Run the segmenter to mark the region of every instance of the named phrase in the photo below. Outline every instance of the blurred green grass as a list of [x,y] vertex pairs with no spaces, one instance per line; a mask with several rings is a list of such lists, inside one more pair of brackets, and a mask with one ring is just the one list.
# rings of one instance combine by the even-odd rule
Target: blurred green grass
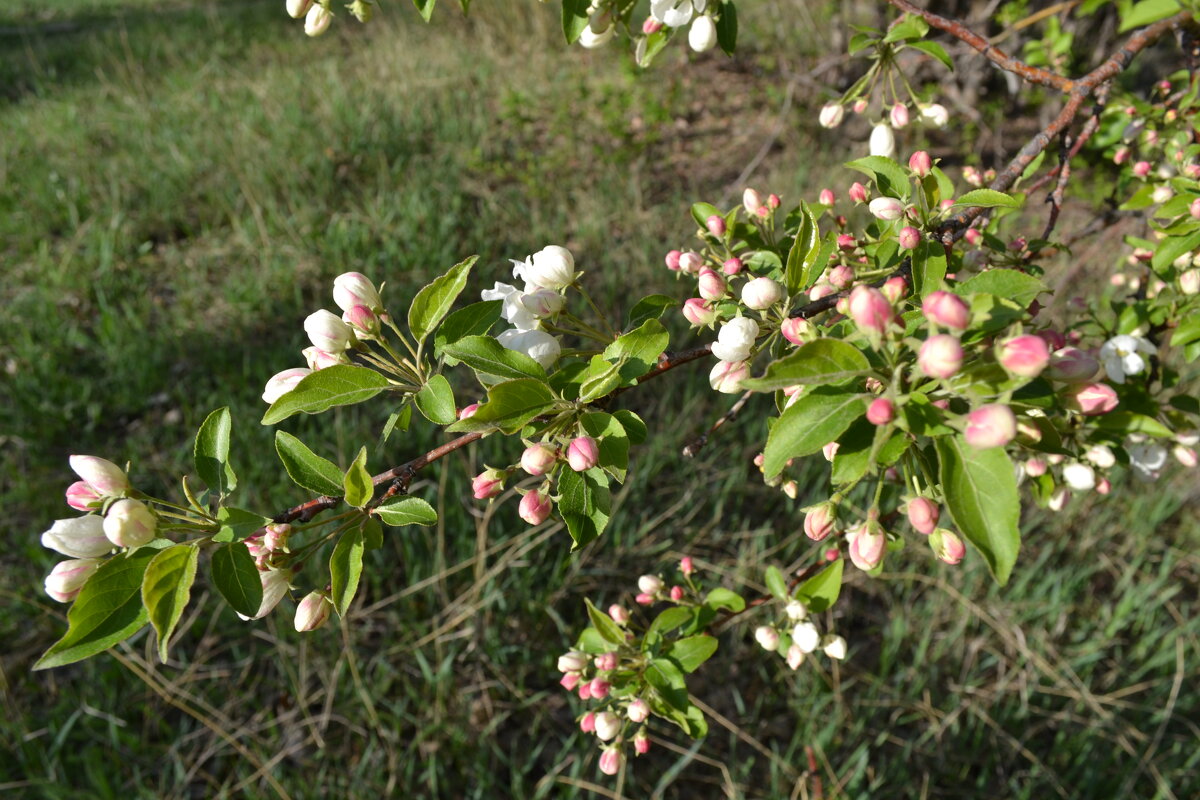
[[[39,582],[54,560],[35,535],[65,510],[66,454],[85,451],[132,462],[138,483],[166,491],[189,466],[190,434],[213,406],[232,405],[241,505],[273,509],[302,500],[268,457],[271,431],[259,426],[261,386],[274,371],[299,364],[303,316],[328,302],[331,277],[352,268],[386,281],[398,298],[469,253],[481,253],[475,290],[507,275],[506,261],[557,241],[573,248],[595,293],[621,308],[640,288],[671,291],[660,256],[688,235],[687,202],[737,196],[740,168],[768,144],[751,182],[795,198],[828,180],[844,153],[814,135],[813,110],[823,101],[800,83],[787,115],[774,76],[822,54],[809,29],[771,38],[735,62],[670,53],[653,72],[637,75],[620,53],[566,51],[555,38],[556,9],[493,3],[465,22],[454,12],[425,28],[397,4],[366,29],[342,18],[329,36],[310,42],[276,3],[214,3],[147,10],[145,2],[60,2],[31,15],[28,5],[2,18],[22,29],[0,39],[0,251],[7,280],[0,284],[0,451],[7,537],[0,588],[0,789],[14,796],[55,798],[288,796],[605,797],[594,748],[573,726],[578,708],[557,688],[553,660],[582,625],[582,599],[628,600],[636,576],[690,552],[710,580],[755,583],[764,558],[796,564],[816,556],[799,530],[798,507],[819,496],[826,479],[818,463],[807,469],[797,503],[761,485],[750,462],[761,430],[748,413],[690,461],[677,455],[682,443],[723,409],[698,375],[663,379],[627,400],[659,433],[640,451],[609,535],[572,557],[564,531],[526,528],[507,501],[487,511],[466,499],[469,477],[484,461],[512,460],[511,446],[486,441],[422,475],[414,490],[440,499],[443,524],[432,532],[399,531],[376,553],[350,621],[305,638],[293,633],[286,607],[263,625],[243,625],[207,591],[198,591],[170,665],[157,665],[145,636],[96,660],[47,674],[27,670],[62,629],[62,611],[42,595]],[[757,653],[744,625],[734,627],[691,689],[715,710],[710,738],[697,746],[658,726],[654,751],[627,772],[625,797],[814,797],[804,748],[812,746],[826,797],[1190,797],[1200,789],[1194,684],[1199,647],[1196,488],[1183,477],[1103,502],[1082,501],[1060,516],[1028,515],[1026,548],[1012,586],[996,589],[978,562],[943,569],[917,545],[890,560],[883,580],[853,576],[830,623],[851,639],[851,658],[830,670],[809,664],[796,674]],[[286,425],[316,448],[345,460],[360,441],[373,441],[389,409],[368,405]],[[420,426],[372,452],[371,467],[384,468],[435,442]],[[801,4],[775,0],[742,14],[751,31]],[[44,19],[79,21],[77,30],[37,27]],[[324,580],[310,566],[300,585]]]

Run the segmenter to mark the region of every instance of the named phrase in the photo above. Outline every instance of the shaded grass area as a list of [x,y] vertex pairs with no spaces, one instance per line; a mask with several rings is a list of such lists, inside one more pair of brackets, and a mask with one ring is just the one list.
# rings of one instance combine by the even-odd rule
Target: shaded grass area
[[[634,482],[619,494],[613,530],[574,556],[564,531],[521,524],[512,494],[489,507],[466,500],[470,474],[517,457],[514,446],[486,440],[422,475],[414,490],[439,505],[440,528],[395,531],[370,560],[350,619],[304,638],[291,631],[289,605],[260,625],[241,624],[207,589],[198,588],[170,664],[157,665],[145,635],[88,663],[32,675],[27,668],[62,629],[61,612],[39,590],[52,559],[34,535],[65,510],[66,454],[79,451],[132,460],[137,483],[165,491],[189,467],[190,433],[215,405],[233,406],[240,505],[271,510],[304,499],[273,467],[258,394],[269,374],[300,363],[301,319],[327,300],[331,277],[352,268],[386,281],[397,299],[469,253],[482,254],[474,289],[507,277],[507,262],[554,240],[572,247],[593,291],[622,308],[640,287],[669,290],[660,255],[688,235],[687,202],[720,196],[775,130],[780,99],[761,76],[773,54],[728,62],[671,55],[650,75],[635,75],[616,53],[561,53],[552,9],[421,27],[388,20],[365,30],[343,19],[329,37],[309,42],[275,4],[222,3],[146,16],[136,5],[92,31],[4,39],[0,189],[0,340],[7,343],[0,382],[0,487],[10,545],[2,554],[0,788],[17,796],[57,798],[271,796],[591,797],[613,788],[573,721],[580,708],[557,687],[554,660],[583,624],[582,599],[629,602],[637,576],[692,553],[708,581],[755,585],[763,563],[808,564],[820,550],[801,535],[798,508],[822,495],[825,465],[808,465],[796,503],[761,485],[751,460],[762,429],[748,412],[690,461],[677,455],[684,441],[724,409],[698,376],[660,380],[627,398],[659,433],[636,454]],[[1101,503],[1079,502],[1063,515],[1028,517],[1026,549],[1011,586],[994,588],[978,560],[944,569],[913,539],[878,581],[854,574],[831,620],[852,642],[848,661],[807,663],[796,675],[756,650],[747,623],[735,626],[690,689],[710,707],[711,737],[697,745],[658,725],[654,749],[623,776],[625,797],[813,797],[805,747],[811,747],[826,797],[1031,797],[1192,796],[1200,786],[1195,701],[1188,691],[1200,652],[1194,487],[1182,480]],[[800,91],[786,129],[752,180],[794,198],[829,176],[811,128],[813,100]],[[343,463],[361,441],[374,441],[389,409],[369,404],[285,427]],[[373,450],[370,465],[379,470],[435,443],[421,426]],[[296,582],[304,590],[326,580],[311,563]],[[799,37],[788,57],[801,58],[812,44]]]

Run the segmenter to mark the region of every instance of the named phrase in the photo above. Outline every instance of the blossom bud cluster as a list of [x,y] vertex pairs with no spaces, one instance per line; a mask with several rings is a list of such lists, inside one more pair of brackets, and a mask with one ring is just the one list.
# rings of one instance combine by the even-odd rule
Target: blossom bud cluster
[[764,650],[777,653],[784,659],[791,670],[796,671],[810,655],[819,652],[834,660],[843,660],[847,654],[847,640],[839,635],[821,633],[809,614],[809,608],[800,598],[790,598],[784,606],[784,618],[773,623],[758,626],[753,633],[756,641]]

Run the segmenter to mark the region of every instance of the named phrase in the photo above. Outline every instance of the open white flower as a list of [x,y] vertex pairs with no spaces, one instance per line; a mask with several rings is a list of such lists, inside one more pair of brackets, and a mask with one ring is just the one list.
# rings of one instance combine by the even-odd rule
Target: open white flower
[[1159,444],[1151,442],[1143,442],[1130,445],[1126,448],[1136,477],[1147,482],[1157,480],[1167,461],[1168,455],[1167,449]]
[[546,369],[550,368],[557,360],[561,352],[561,347],[557,339],[548,333],[538,330],[528,330],[524,331],[514,328],[500,333],[496,338],[501,345],[508,349],[526,354]]
[[538,319],[526,306],[523,302],[525,293],[510,285],[496,282],[493,289],[481,291],[481,297],[484,301],[501,300],[503,304],[501,313],[504,319],[516,329],[522,331],[532,330],[538,327]]
[[1096,486],[1096,477],[1093,468],[1080,462],[1071,462],[1062,467],[1062,480],[1074,491],[1089,491]]
[[1151,355],[1156,352],[1154,346],[1143,337],[1125,334],[1116,336],[1109,340],[1100,348],[1099,355],[1109,378],[1119,384],[1124,383],[1127,376],[1141,373],[1147,366],[1142,354]]
[[718,334],[718,339],[712,346],[712,352],[719,360],[727,362],[742,362],[748,358],[760,328],[752,319],[740,317],[732,320],[722,326]]
[[669,27],[675,28],[687,25],[691,20],[694,13],[703,13],[708,4],[708,0],[651,0],[649,16]]

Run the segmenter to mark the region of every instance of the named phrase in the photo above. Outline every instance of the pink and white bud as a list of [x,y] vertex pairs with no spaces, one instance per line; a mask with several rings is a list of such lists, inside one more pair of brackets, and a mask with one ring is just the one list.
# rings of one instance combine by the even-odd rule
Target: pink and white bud
[[294,389],[301,380],[311,374],[314,370],[303,368],[295,368],[282,371],[269,379],[262,394],[263,401],[269,404],[273,404],[280,398]]
[[756,310],[766,310],[782,299],[784,295],[783,287],[774,280],[764,277],[760,277],[749,281],[741,289],[741,300],[747,307]]
[[478,500],[487,499],[499,495],[503,490],[507,475],[505,471],[494,468],[487,468],[472,480],[472,489],[474,498]]
[[661,578],[655,575],[646,574],[639,577],[637,584],[640,592],[652,596],[657,596],[664,590],[665,585]]
[[311,7],[313,0],[286,0],[286,9],[289,16],[295,19],[299,19],[305,16]]
[[916,497],[908,502],[906,509],[907,518],[914,529],[923,535],[930,535],[936,527],[941,514],[938,505],[926,497]]
[[[598,677],[590,681],[589,688],[590,694],[592,699],[601,700],[608,696],[611,689],[611,683]],[[599,717],[597,721],[599,724]]]
[[381,325],[379,317],[368,307],[361,305],[356,305],[343,313],[342,320],[358,334],[366,338],[375,337],[380,333]]
[[808,291],[810,301],[815,301],[834,294],[838,292],[837,288],[828,282],[819,282]]
[[1048,376],[1053,380],[1070,383],[1084,382],[1092,378],[1099,369],[1099,363],[1096,358],[1084,351],[1074,347],[1064,347],[1053,352],[1050,356],[1048,364]]
[[895,198],[889,197],[877,197],[869,202],[868,207],[869,212],[876,218],[883,221],[893,221],[901,218],[904,214],[905,207],[901,201]]
[[305,596],[297,606],[294,621],[294,627],[297,632],[311,632],[323,626],[327,621],[334,606],[331,601],[323,592],[315,591]]
[[764,205],[758,192],[751,188],[746,188],[743,193],[743,207],[749,215],[754,216],[758,214],[758,209]]
[[665,264],[671,271],[680,271],[681,269],[680,263],[682,255],[681,251],[677,250],[672,250],[664,257]]
[[316,371],[340,364],[345,364],[349,362],[344,353],[334,354],[328,353],[314,346],[306,347],[301,351],[310,371]]
[[863,184],[859,182],[853,182],[848,191],[849,198],[856,204],[867,202],[868,194],[867,190]]
[[820,126],[827,129],[832,129],[838,127],[844,119],[845,109],[840,103],[828,103],[821,108],[818,119]]
[[304,28],[305,34],[310,37],[317,37],[325,33],[328,29],[334,16],[323,6],[315,3],[309,9],[305,15]]
[[1192,217],[1196,219],[1200,219],[1200,198],[1196,198],[1189,204],[1189,212]]
[[928,152],[921,150],[913,153],[910,157],[908,164],[911,171],[919,177],[923,178],[929,175],[932,169],[932,160]]
[[530,525],[537,525],[542,523],[550,516],[552,508],[552,502],[548,496],[543,494],[539,491],[530,491],[522,498],[519,507],[519,516]]
[[477,403],[472,403],[462,408],[457,414],[457,419],[462,420],[472,417],[478,410],[481,404]]
[[[595,726],[596,714],[593,712],[588,712],[580,719],[579,724],[581,731],[585,733],[595,733]],[[588,698],[585,699],[590,699],[590,693]]]
[[1132,166],[1132,171],[1135,176],[1141,178],[1148,176],[1153,166],[1147,161],[1138,161]]
[[561,678],[559,682],[562,687],[568,691],[574,691],[581,679],[581,677],[578,673],[572,672],[564,674]]
[[959,331],[964,330],[968,327],[970,320],[970,310],[966,303],[958,296],[946,291],[939,290],[931,293],[925,298],[922,304],[922,312],[928,321],[937,325]]
[[827,188],[820,191],[818,197],[818,202],[823,205],[828,206],[832,206],[835,204],[836,200],[835,196],[832,190]]
[[650,741],[644,731],[639,731],[632,740],[635,753],[640,756],[646,754],[650,748]]
[[787,665],[791,670],[795,671],[802,665],[806,655],[804,651],[796,644],[789,645],[789,647],[785,657]]
[[556,664],[558,671],[565,673],[570,672],[579,672],[586,668],[588,660],[587,655],[581,652],[572,650],[558,657],[557,664]]
[[589,436],[583,436],[573,439],[568,448],[567,460],[571,469],[577,472],[584,472],[596,466],[599,459],[599,451],[598,444],[595,439]]
[[790,317],[781,324],[781,332],[784,338],[792,344],[798,346],[814,338],[816,332],[812,323],[802,317]]
[[727,282],[721,274],[709,268],[703,268],[699,274],[698,283],[698,290],[701,298],[705,300],[717,300],[726,296]]
[[1186,445],[1178,444],[1172,449],[1172,454],[1181,465],[1188,468],[1193,468],[1197,466],[1197,453],[1195,449]]
[[768,195],[766,204],[772,211],[776,210],[781,206],[782,202],[781,198],[778,194],[772,193]]
[[1112,160],[1115,165],[1121,165],[1129,159],[1131,152],[1129,148],[1125,146],[1120,146],[1114,153]]
[[790,600],[785,607],[785,613],[789,620],[796,622],[806,619],[808,615],[808,608],[802,601],[796,600]]
[[964,237],[969,244],[974,247],[978,247],[983,240],[983,234],[979,229],[971,228],[965,232]]
[[828,271],[826,279],[831,285],[840,290],[845,289],[851,286],[855,277],[855,272],[853,268],[847,265],[838,265]]
[[1200,269],[1190,269],[1179,275],[1179,284],[1181,293],[1188,296],[1192,296],[1200,293]]
[[626,709],[626,714],[629,720],[635,723],[641,723],[646,721],[650,717],[651,710],[648,704],[645,700],[638,698],[633,701]]
[[710,215],[705,222],[706,227],[710,234],[718,238],[725,236],[727,227],[724,218],[718,215]]
[[770,651],[774,651],[778,648],[780,639],[778,631],[774,628],[769,626],[759,626],[755,631],[754,635],[757,642],[763,649]]
[[877,289],[864,285],[858,285],[849,296],[848,314],[860,331],[874,337],[884,334],[893,323],[894,313],[892,306],[884,295]]
[[645,593],[640,593],[635,596],[635,602],[640,605],[648,606],[654,603],[655,599],[652,595]]
[[915,227],[909,226],[905,226],[898,233],[897,240],[900,247],[905,250],[914,250],[921,243],[921,237],[920,233]]
[[714,391],[727,394],[735,394],[741,391],[741,383],[750,376],[749,369],[746,362],[733,362],[719,361],[710,372],[709,379],[710,386]]
[[679,568],[681,573],[686,577],[690,577],[695,571],[694,563],[692,557],[688,556],[681,557]]
[[909,110],[905,104],[897,102],[893,105],[889,113],[889,120],[892,127],[898,129],[902,129],[908,125],[910,120]]
[[880,290],[890,303],[896,305],[908,292],[908,284],[904,277],[900,276],[893,276],[884,282]]
[[128,478],[122,469],[112,462],[99,457],[83,455],[73,455],[68,458],[71,469],[86,483],[102,496],[121,496],[131,488]]
[[74,509],[86,512],[100,507],[103,495],[85,481],[76,481],[69,486],[65,493],[67,504]]
[[855,114],[861,114],[865,113],[869,106],[869,101],[865,98],[859,98],[852,104],[852,109]]
[[341,353],[349,347],[354,337],[353,331],[349,325],[328,310],[321,309],[308,316],[304,322],[304,329],[313,345],[319,349],[328,353],[335,354]]
[[1151,199],[1154,204],[1163,204],[1170,200],[1175,195],[1170,186],[1164,184],[1156,187],[1151,194]]
[[557,451],[551,447],[540,443],[529,446],[523,451],[520,461],[521,468],[530,475],[537,476],[546,474],[555,464],[558,458]]
[[290,524],[270,523],[260,530],[262,530],[262,545],[268,552],[290,552],[287,543],[289,537],[292,529]]
[[[870,520],[847,532],[848,546],[848,554],[853,564],[860,569],[867,571],[874,569],[881,563],[886,549],[886,537],[882,528],[877,521]],[[817,646],[814,642],[813,649]]]
[[[618,654],[615,652],[608,652],[595,657],[593,662],[597,670],[607,672],[616,669],[619,662]],[[593,697],[599,697],[604,696],[596,693],[593,688]]]
[[383,307],[379,293],[371,280],[361,273],[349,272],[340,275],[334,279],[333,288],[333,298],[336,305],[343,311],[348,311],[355,306],[364,306],[373,311],[381,311]]
[[891,126],[883,122],[874,124],[868,143],[869,155],[891,158],[895,155],[896,148],[894,134]]
[[610,747],[603,750],[599,762],[599,768],[602,773],[610,776],[618,774],[621,768],[623,761],[623,755],[620,749],[615,747]]
[[1008,372],[1021,377],[1032,378],[1040,374],[1049,364],[1050,354],[1046,343],[1041,337],[1027,334],[1008,339],[999,346],[998,359],[1001,364]]
[[845,252],[853,252],[857,247],[857,242],[854,236],[850,234],[839,234],[836,239],[836,243],[839,249]]
[[921,371],[927,376],[939,379],[947,379],[957,374],[963,363],[963,352],[960,342],[955,336],[948,334],[935,334],[927,339],[921,346],[918,353],[918,365]]
[[620,625],[624,625],[629,621],[630,617],[629,611],[619,604],[613,604],[608,608],[608,613],[611,618]]
[[684,302],[682,309],[682,314],[691,326],[700,327],[710,325],[718,319],[718,312],[709,306],[706,301],[701,298],[692,298]]
[[964,181],[970,185],[976,187],[982,187],[984,180],[983,176],[976,167],[968,165],[963,167],[962,174]]
[[1035,478],[1045,474],[1048,469],[1048,464],[1044,459],[1035,457],[1029,459],[1024,463],[1023,468],[1026,475]]
[[723,262],[722,271],[727,275],[731,276],[740,273],[743,268],[743,263],[741,259],[736,257],[732,257]]
[[930,535],[929,542],[936,557],[945,563],[951,565],[957,565],[965,556],[965,546],[961,539],[953,532],[943,528],[938,528]]
[[948,123],[949,118],[949,114],[946,108],[940,104],[934,103],[921,107],[921,117],[927,123],[939,128],[945,127]]
[[259,608],[252,617],[248,617],[238,612],[238,616],[244,621],[260,619],[270,613],[288,592],[290,585],[291,569],[268,569],[259,571],[259,577],[262,588],[262,598]]
[[1096,475],[1094,470],[1091,466],[1077,462],[1071,462],[1063,465],[1062,470],[1063,482],[1072,490],[1081,492],[1093,490],[1096,483]]
[[79,593],[88,579],[100,566],[102,560],[95,558],[86,558],[68,560],[60,562],[54,566],[44,582],[44,587],[46,594],[56,601],[64,603],[71,602]]
[[586,701],[591,699],[590,681],[586,681],[579,684],[577,691],[577,695],[581,701]]
[[652,17],[647,17],[642,24],[642,32],[648,36],[658,32],[664,28],[664,23]]
[[148,543],[156,537],[157,518],[145,504],[139,501],[130,499],[121,499],[111,505],[103,521],[103,532],[110,542],[119,547],[139,547]]
[[847,654],[847,643],[844,637],[837,635],[828,635],[822,638],[821,648],[825,655],[830,658],[836,660],[844,660]]
[[112,544],[105,535],[103,529],[103,519],[95,514],[79,517],[55,521],[50,528],[41,535],[42,546],[72,558],[81,559],[97,558],[108,554],[112,549]]
[[873,400],[868,407],[866,414],[867,421],[876,426],[889,424],[896,418],[896,411],[894,402],[887,398],[880,397]]
[[798,647],[804,654],[809,654],[815,651],[819,645],[820,641],[820,635],[814,624],[810,621],[801,621],[795,625],[791,632],[791,637],[794,645]]
[[704,264],[703,258],[698,254],[692,251],[688,251],[681,254],[679,258],[679,267],[681,271],[691,274],[698,274],[702,268]]
[[605,711],[596,715],[595,720],[595,732],[598,738],[604,741],[608,741],[616,737],[622,726],[621,719],[611,712]]
[[826,538],[834,531],[836,523],[836,508],[831,502],[823,502],[807,509],[803,524],[803,529],[807,537],[814,541],[820,541]]
[[833,461],[840,447],[839,442],[830,442],[822,447],[822,453],[824,458],[829,462]]
[[1094,416],[1109,413],[1117,407],[1119,399],[1114,389],[1107,384],[1098,382],[1077,385],[1068,388],[1062,398],[1067,408],[1087,416]]
[[530,313],[540,319],[550,318],[562,311],[565,304],[565,298],[559,292],[544,288],[539,288],[535,291],[526,293],[520,297],[520,304]]
[[1011,410],[1004,404],[988,404],[974,410],[968,416],[964,438],[971,446],[982,449],[1004,446],[1016,437],[1016,420]]

